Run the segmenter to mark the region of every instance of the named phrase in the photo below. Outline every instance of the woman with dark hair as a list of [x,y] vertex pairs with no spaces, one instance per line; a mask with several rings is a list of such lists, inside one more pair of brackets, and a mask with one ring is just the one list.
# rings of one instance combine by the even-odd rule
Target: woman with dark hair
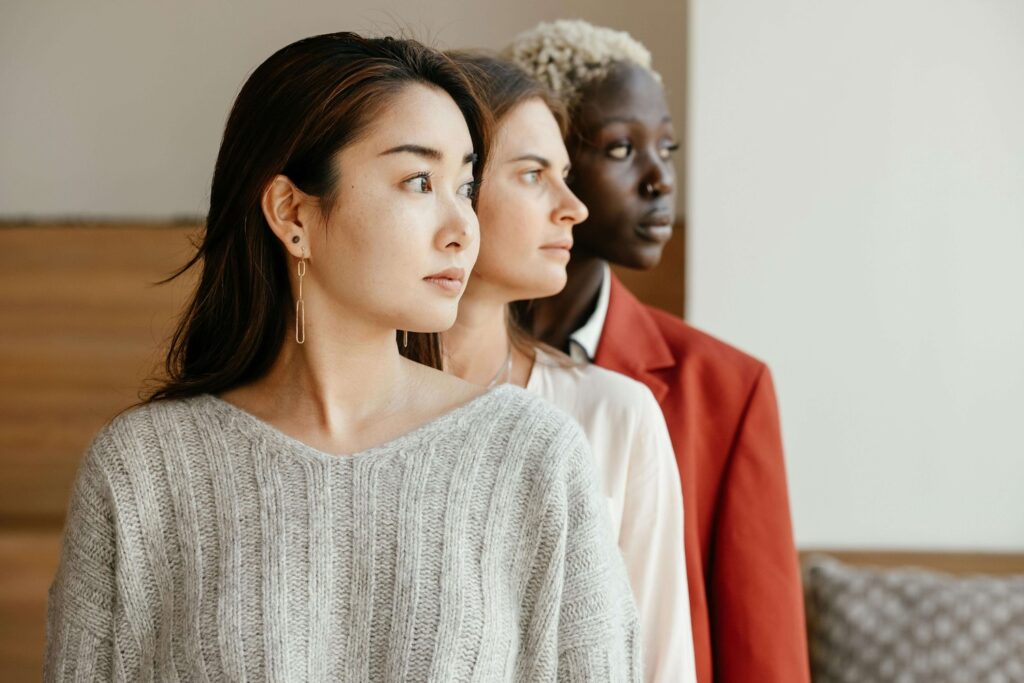
[[505,382],[521,386],[568,413],[581,425],[593,452],[601,490],[605,497],[637,606],[643,640],[645,680],[669,683],[693,683],[695,676],[683,543],[683,508],[676,464],[665,422],[654,396],[642,383],[592,365],[577,362],[528,336],[509,316],[510,303],[553,295],[564,288],[574,226],[587,218],[587,209],[566,186],[569,158],[563,141],[564,107],[550,91],[510,62],[481,53],[453,53],[493,115],[495,126],[485,177],[477,199],[481,234],[480,254],[460,305],[456,325],[443,335],[447,369],[464,379],[487,386]]
[[571,420],[515,387],[485,391],[439,371],[437,332],[450,326],[478,250],[478,225],[471,201],[487,142],[488,118],[461,71],[446,56],[413,42],[337,33],[300,40],[275,53],[251,74],[231,110],[214,173],[208,221],[195,259],[201,276],[168,352],[168,378],[143,404],[117,417],[99,433],[84,457],[72,494],[60,567],[50,591],[45,680],[543,680],[614,681],[638,679],[636,620],[584,437]]
[[570,109],[568,146],[574,172],[569,186],[589,206],[589,219],[577,229],[567,285],[559,294],[533,306],[530,327],[541,339],[582,359],[644,382],[658,399],[668,425],[680,473],[684,499],[686,558],[698,677],[701,683],[723,682],[796,683],[809,680],[801,584],[791,523],[777,407],[769,369],[761,362],[670,315],[640,303],[612,274],[608,263],[644,270],[658,264],[675,220],[675,183],[672,156],[678,145],[660,76],[652,69],[650,51],[626,33],[568,20],[542,24],[516,37],[508,51],[514,61],[557,92]]

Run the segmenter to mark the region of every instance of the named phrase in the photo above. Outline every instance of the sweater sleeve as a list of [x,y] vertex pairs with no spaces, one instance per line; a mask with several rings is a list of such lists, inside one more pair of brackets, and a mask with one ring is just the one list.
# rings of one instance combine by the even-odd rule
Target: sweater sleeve
[[643,642],[645,680],[654,683],[696,683],[696,673],[684,545],[683,518],[683,499],[675,457],[666,423],[654,396],[645,387],[635,429],[630,438],[629,463],[619,541],[639,613]]
[[85,680],[112,680],[112,633],[115,578],[115,535],[111,496],[106,478],[98,462],[98,440],[86,454],[74,483],[65,525],[63,544],[58,570],[49,592],[43,677],[45,681]]
[[606,502],[599,489],[593,459],[581,430],[573,423],[574,435],[565,458],[565,543],[562,598],[558,618],[558,680],[594,683],[627,681],[638,682],[642,680],[641,646],[637,613],[621,556],[616,545]]

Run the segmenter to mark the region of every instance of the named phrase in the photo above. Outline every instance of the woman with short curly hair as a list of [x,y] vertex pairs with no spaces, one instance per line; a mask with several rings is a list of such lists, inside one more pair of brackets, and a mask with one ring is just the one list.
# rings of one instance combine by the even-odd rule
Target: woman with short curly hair
[[676,179],[671,155],[679,147],[660,76],[653,70],[650,52],[628,34],[578,21],[558,21],[541,25],[516,37],[507,52],[519,65],[557,91],[570,107],[568,144],[573,169],[569,187],[589,208],[589,218],[577,227],[567,286],[559,295],[536,303],[531,310],[533,331],[551,345],[644,382],[658,398],[671,435],[683,489],[687,570],[698,676],[701,683],[798,683],[809,679],[801,586],[791,523],[777,409],[770,373],[763,363],[663,312],[641,304],[612,274],[607,264],[647,270],[658,264],[675,222]]

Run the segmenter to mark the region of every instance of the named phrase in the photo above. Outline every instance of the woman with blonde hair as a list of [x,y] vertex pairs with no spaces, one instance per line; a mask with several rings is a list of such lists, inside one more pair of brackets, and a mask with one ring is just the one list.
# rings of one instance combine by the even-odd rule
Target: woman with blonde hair
[[643,643],[645,681],[687,683],[695,680],[683,543],[683,509],[677,471],[666,426],[655,398],[643,384],[592,365],[579,363],[528,336],[509,316],[511,303],[556,294],[565,284],[574,227],[587,218],[587,209],[566,186],[565,177],[570,171],[563,135],[565,109],[547,89],[509,61],[480,53],[455,53],[456,60],[466,70],[496,122],[477,205],[481,234],[480,252],[453,328],[443,335],[446,368],[460,377],[481,385],[509,383],[521,386],[568,413],[581,425],[593,452],[600,482],[637,604]]

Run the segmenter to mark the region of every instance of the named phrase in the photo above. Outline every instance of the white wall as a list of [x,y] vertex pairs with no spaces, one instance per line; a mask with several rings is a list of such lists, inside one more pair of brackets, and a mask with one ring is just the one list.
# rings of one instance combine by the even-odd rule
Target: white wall
[[438,47],[502,47],[516,34],[542,20],[575,16],[631,31],[652,49],[672,94],[672,107],[683,110],[684,8],[682,2],[636,0],[627,14],[616,0],[473,2],[469,0],[389,0],[312,0],[286,3],[263,0],[177,0],[173,2],[113,0],[5,0],[0,7],[0,218],[102,217],[133,218],[194,217],[205,213],[213,165],[229,107],[249,72],[276,49],[303,36],[341,29],[387,35],[398,29]]
[[1024,4],[1016,0],[828,0],[693,0],[690,18],[689,312],[693,321],[771,362],[780,392],[797,538],[800,546],[938,548],[1024,550]]

